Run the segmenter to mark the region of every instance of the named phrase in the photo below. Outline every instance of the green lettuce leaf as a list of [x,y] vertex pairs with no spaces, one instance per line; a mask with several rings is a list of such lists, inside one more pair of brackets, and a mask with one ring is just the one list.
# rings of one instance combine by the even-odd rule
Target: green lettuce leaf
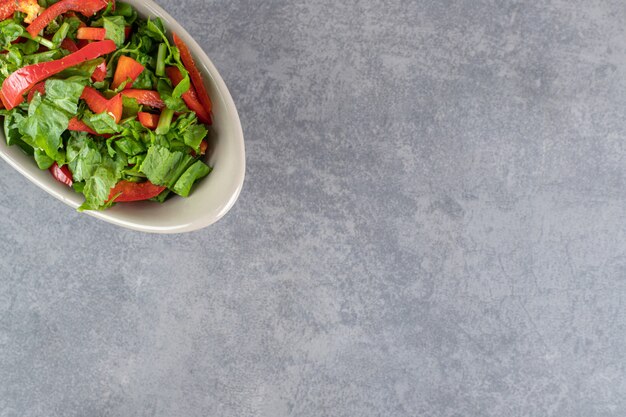
[[190,111],[187,106],[181,97],[173,97],[173,89],[169,82],[162,78],[157,81],[157,90],[159,93],[166,106],[170,109],[180,113],[186,112]]
[[26,136],[25,141],[30,144],[45,151],[46,154],[57,161],[63,161],[63,155],[58,151],[62,144],[61,136],[68,127],[69,123],[69,118],[66,112],[60,109],[47,100],[42,99],[41,95],[36,93],[28,108],[28,117],[24,118],[20,123],[19,128],[20,133]]
[[68,128],[69,120],[77,111],[78,100],[87,81],[84,77],[72,77],[65,80],[55,79],[46,81],[46,94],[44,98],[37,92],[28,107],[28,116],[19,122],[19,132],[25,136],[24,141],[42,150],[50,157],[62,165],[65,161],[65,153],[58,151],[62,146],[62,135]]
[[24,27],[14,21],[14,20],[11,19],[0,22],[0,43],[4,48],[8,48],[12,42],[16,40],[23,35],[24,31]]
[[166,186],[171,189],[176,182],[187,169],[194,159],[193,157],[183,152],[175,151],[173,152],[162,146],[156,145],[149,148],[146,157],[141,166],[140,171],[144,173],[153,184]]
[[79,207],[78,211],[93,210],[101,210],[111,205],[112,203],[106,204],[111,190],[116,184],[119,178],[114,166],[109,164],[104,164],[99,166],[94,173],[86,182],[83,192],[85,196],[85,202]]
[[73,174],[74,181],[85,184],[81,191],[85,196],[85,202],[78,211],[91,210],[100,210],[110,205],[107,201],[111,190],[121,177],[122,170],[126,163],[124,159],[118,158],[112,158],[108,155],[106,146],[104,142],[95,140],[82,132],[73,132],[67,144],[67,157],[69,167]]
[[94,114],[89,111],[85,111],[82,121],[85,123],[99,134],[114,134],[119,132],[121,128],[115,121],[113,117],[107,113]]
[[106,31],[105,39],[113,40],[117,46],[120,47],[124,45],[125,41],[125,26],[126,22],[123,16],[109,16],[103,18],[103,25]]
[[67,112],[71,116],[75,115],[78,110],[78,102],[88,80],[82,77],[74,76],[64,80],[58,79],[53,79],[47,80],[45,84],[46,100],[54,103],[59,108]]
[[93,176],[96,170],[103,163],[103,156],[100,147],[90,138],[83,132],[72,132],[72,135],[68,141],[66,150],[67,156],[67,162],[71,171],[72,171],[74,180],[78,182],[84,181]]
[[45,152],[40,149],[35,149],[34,153],[34,157],[36,162],[38,166],[41,170],[45,170],[49,168],[53,165],[55,161],[47,155],[46,154]]

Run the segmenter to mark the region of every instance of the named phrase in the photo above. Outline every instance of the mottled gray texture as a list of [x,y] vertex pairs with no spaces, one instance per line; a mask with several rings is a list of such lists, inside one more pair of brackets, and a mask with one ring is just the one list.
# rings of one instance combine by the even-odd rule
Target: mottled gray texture
[[226,218],[207,230],[182,236],[153,236],[122,230],[77,213],[42,192],[3,163],[0,170],[0,417],[101,416],[268,417],[355,416],[546,416],[585,417],[626,415],[626,177],[626,9],[619,0],[548,0],[537,2],[478,0],[443,1],[163,0],[162,4],[195,35],[221,71],[239,108],[247,142],[248,176],[240,201]]

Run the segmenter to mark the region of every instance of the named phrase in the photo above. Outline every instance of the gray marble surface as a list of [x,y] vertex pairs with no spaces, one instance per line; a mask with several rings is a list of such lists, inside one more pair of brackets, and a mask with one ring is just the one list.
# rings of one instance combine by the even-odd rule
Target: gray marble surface
[[152,236],[123,230],[76,213],[36,188],[2,162],[0,171],[0,417],[102,416],[269,417],[348,416],[547,416],[626,416],[626,198],[626,8],[618,0],[548,0],[542,1],[446,0],[313,0],[164,0],[160,3],[196,35],[222,73],[239,108],[248,146],[248,177],[239,202],[224,220],[204,231],[178,236]]

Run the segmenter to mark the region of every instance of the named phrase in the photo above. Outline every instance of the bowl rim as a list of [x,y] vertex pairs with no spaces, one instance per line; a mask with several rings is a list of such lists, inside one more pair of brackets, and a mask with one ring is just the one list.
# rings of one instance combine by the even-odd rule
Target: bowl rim
[[[206,228],[224,217],[234,205],[240,196],[245,179],[246,167],[245,147],[243,131],[237,109],[230,93],[219,72],[206,53],[184,27],[179,23],[166,11],[152,0],[124,0],[135,8],[141,7],[149,10],[151,16],[160,17],[169,33],[175,32],[188,46],[201,71],[205,67],[224,104],[224,110],[233,131],[229,136],[229,140],[236,141],[237,153],[237,166],[230,167],[234,175],[234,187],[226,192],[227,196],[219,206],[218,212],[208,212],[203,216],[199,216],[191,221],[167,226],[129,221],[114,213],[110,210],[100,211],[84,211],[87,215],[121,227],[141,232],[161,234],[173,234],[190,232]],[[0,128],[0,135],[3,139],[4,147],[0,148],[0,157],[31,182],[65,204],[75,209],[82,203],[82,196],[75,194],[78,198],[70,198],[66,190],[50,186],[40,180],[33,174],[34,170],[30,167],[25,166],[6,152],[7,147],[4,132]],[[139,12],[139,16],[148,17],[145,13]],[[193,192],[189,199],[193,199]]]

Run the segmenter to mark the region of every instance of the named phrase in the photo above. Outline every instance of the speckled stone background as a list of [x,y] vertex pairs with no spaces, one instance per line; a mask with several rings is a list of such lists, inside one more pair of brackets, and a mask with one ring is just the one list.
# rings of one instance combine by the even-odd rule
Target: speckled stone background
[[248,175],[240,201],[224,220],[204,231],[180,236],[152,236],[123,230],[78,214],[27,182],[2,162],[0,172],[0,417],[165,416],[203,417],[416,416],[546,416],[585,417],[626,415],[626,160],[626,8],[621,0],[498,1],[494,0],[311,0],[161,0],[161,4],[194,33],[221,71],[240,110],[247,143]]

